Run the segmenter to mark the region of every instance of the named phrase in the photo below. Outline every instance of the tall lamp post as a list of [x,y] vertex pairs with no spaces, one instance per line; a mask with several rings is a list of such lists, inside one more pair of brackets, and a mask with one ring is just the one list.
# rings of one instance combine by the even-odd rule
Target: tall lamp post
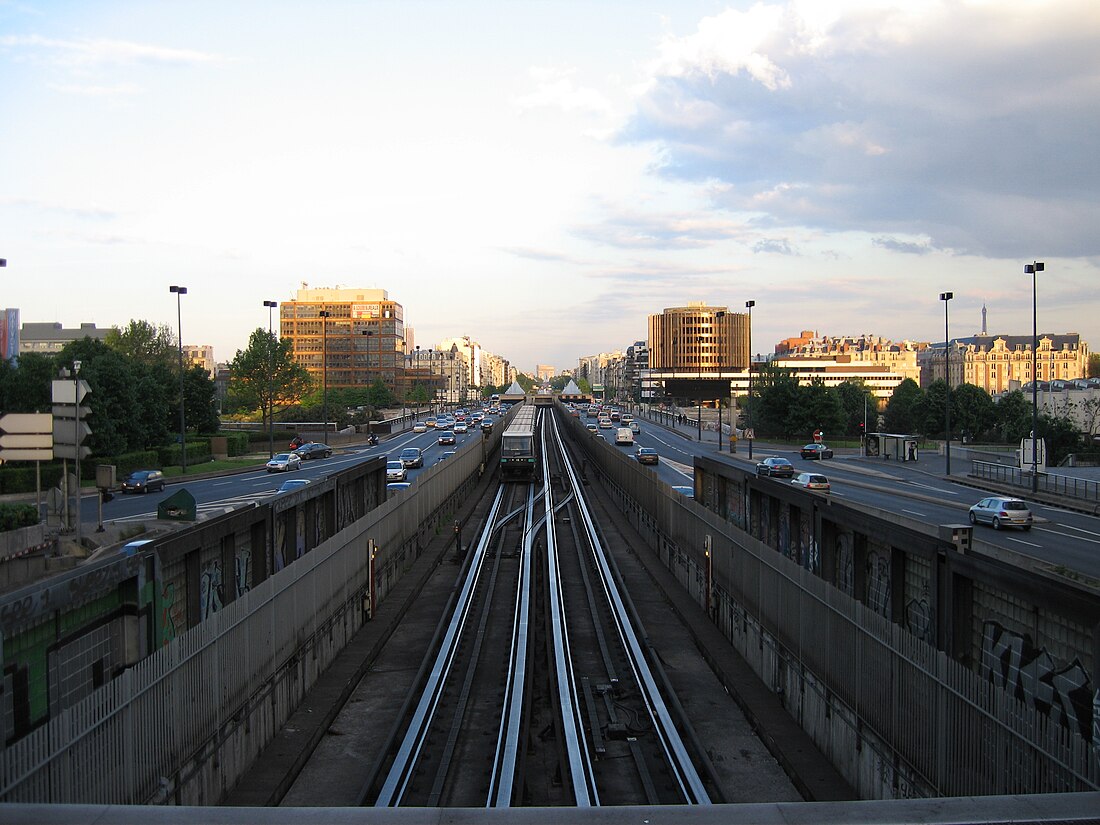
[[327,445],[327,428],[328,420],[327,397],[327,318],[333,314],[329,311],[322,309],[318,314],[321,320],[322,330],[322,363],[323,385],[323,440]]
[[1024,273],[1032,275],[1033,285],[1033,331],[1032,354],[1032,387],[1033,391],[1032,430],[1032,493],[1038,493],[1038,414],[1037,397],[1038,383],[1037,360],[1038,339],[1037,332],[1037,294],[1036,277],[1037,273],[1045,271],[1045,262],[1034,261],[1032,265],[1024,265]]
[[267,408],[269,443],[269,459],[273,457],[273,406],[274,382],[273,373],[274,341],[272,321],[273,309],[278,306],[277,302],[265,300],[263,304],[269,311],[268,366],[268,403]]
[[184,394],[184,364],[182,342],[182,330],[181,299],[182,295],[187,294],[187,288],[183,286],[170,285],[170,293],[177,294],[177,314],[179,339],[178,343],[180,383],[180,400],[179,404],[180,422],[181,475],[186,475],[185,413]]
[[948,312],[949,301],[953,298],[953,292],[944,292],[939,294],[939,299],[944,302],[945,316],[945,384],[946,388],[945,399],[945,441],[946,473],[949,477],[951,473],[951,461],[950,442],[951,438],[950,421],[950,346]]
[[752,346],[751,342],[752,338],[752,309],[755,305],[755,301],[751,300],[745,303],[748,313],[748,357],[747,361],[748,371],[748,405],[746,425],[748,439],[748,458],[752,461],[753,453],[752,410],[753,384],[752,365]]

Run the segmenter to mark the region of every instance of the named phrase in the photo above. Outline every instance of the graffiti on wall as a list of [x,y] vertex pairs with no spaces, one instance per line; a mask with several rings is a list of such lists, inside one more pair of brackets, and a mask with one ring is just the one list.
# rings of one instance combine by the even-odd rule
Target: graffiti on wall
[[730,479],[725,486],[726,496],[725,506],[726,508],[726,518],[733,523],[743,528],[745,527],[742,503],[743,491],[741,485],[735,483]]
[[202,571],[200,575],[200,620],[204,621],[224,606],[222,569],[220,561],[215,560],[209,563]]
[[854,570],[853,534],[849,532],[841,532],[836,535],[836,587],[847,595],[854,598],[855,593]]
[[922,588],[922,592],[919,598],[911,600],[906,604],[905,615],[906,626],[910,633],[928,643],[935,644],[935,624],[931,606],[929,587],[926,583]]
[[878,552],[870,551],[867,559],[866,606],[877,614],[887,618],[891,618],[891,582],[889,557]]
[[252,575],[252,556],[251,549],[245,548],[238,551],[235,556],[235,596],[239,598],[251,589]]
[[790,533],[790,524],[789,511],[782,507],[780,509],[781,513],[778,522],[778,544],[777,548],[782,555],[789,559],[795,559],[798,555],[796,549],[792,547],[792,543]]
[[1059,665],[1045,648],[1036,648],[1029,635],[1022,635],[1006,628],[994,621],[983,622],[981,675],[995,686],[1030,704],[1056,722],[1077,733],[1088,742],[1098,743],[1097,728],[1100,723],[1100,692],[1093,690],[1090,675],[1076,658],[1068,664]]
[[160,647],[166,645],[174,639],[179,632],[175,615],[177,611],[176,600],[176,588],[174,583],[167,581],[159,591],[158,598],[159,621],[158,625],[160,637],[159,642]]

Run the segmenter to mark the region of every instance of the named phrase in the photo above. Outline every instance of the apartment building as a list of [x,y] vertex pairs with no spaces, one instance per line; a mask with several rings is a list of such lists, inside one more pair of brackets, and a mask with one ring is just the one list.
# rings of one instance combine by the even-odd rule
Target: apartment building
[[[995,395],[1015,389],[1036,379],[1041,382],[1070,381],[1086,378],[1089,353],[1088,346],[1078,333],[1053,334],[1043,333],[1038,336],[1039,346],[1035,353],[1035,375],[1032,374],[1032,351],[1033,337],[1029,335],[979,335],[951,340],[947,351],[950,364],[950,383],[953,387],[965,382],[976,385]],[[926,386],[938,379],[943,381],[945,374],[945,348],[943,343],[931,344],[917,356],[921,369],[921,385]]]

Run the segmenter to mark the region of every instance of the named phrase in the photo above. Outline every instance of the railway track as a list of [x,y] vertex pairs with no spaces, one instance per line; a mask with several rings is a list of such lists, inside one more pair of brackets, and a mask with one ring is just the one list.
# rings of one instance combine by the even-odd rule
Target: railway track
[[675,717],[620,586],[552,413],[545,411],[541,428],[541,475],[534,483],[500,485],[477,539],[471,547],[418,683],[360,796],[360,804],[380,806],[479,807],[538,805],[709,804],[712,795],[683,734],[685,722]]

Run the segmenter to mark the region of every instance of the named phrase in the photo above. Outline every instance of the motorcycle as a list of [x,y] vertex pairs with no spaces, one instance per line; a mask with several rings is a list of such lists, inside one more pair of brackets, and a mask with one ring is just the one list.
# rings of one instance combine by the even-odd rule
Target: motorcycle
[[372,446],[377,446],[378,442],[377,436],[372,433],[368,438],[368,445],[374,447]]

